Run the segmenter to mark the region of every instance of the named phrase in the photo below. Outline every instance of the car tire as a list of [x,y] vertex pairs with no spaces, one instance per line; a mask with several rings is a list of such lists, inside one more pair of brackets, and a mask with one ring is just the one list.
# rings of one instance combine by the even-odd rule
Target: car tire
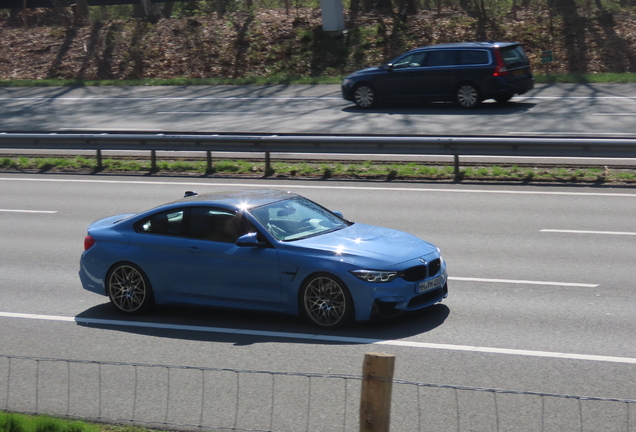
[[377,104],[376,92],[370,85],[364,84],[359,84],[354,88],[353,95],[354,103],[360,108],[366,109],[373,107]]
[[497,103],[500,104],[505,104],[511,100],[513,96],[514,95],[505,95],[503,96],[499,96],[494,98]]
[[461,108],[466,109],[472,109],[477,107],[481,102],[481,98],[479,90],[476,86],[470,83],[461,83],[457,88],[455,92],[454,99],[455,104]]
[[147,277],[141,268],[134,264],[125,262],[114,265],[109,272],[106,279],[106,289],[111,303],[121,312],[130,315],[136,315],[141,314],[149,310],[154,303],[154,299],[151,285]]
[[303,315],[307,318],[314,324],[323,328],[337,328],[342,326],[351,320],[354,310],[353,302],[350,294],[345,284],[337,277],[327,273],[317,273],[307,278],[301,287],[300,294],[300,305]]

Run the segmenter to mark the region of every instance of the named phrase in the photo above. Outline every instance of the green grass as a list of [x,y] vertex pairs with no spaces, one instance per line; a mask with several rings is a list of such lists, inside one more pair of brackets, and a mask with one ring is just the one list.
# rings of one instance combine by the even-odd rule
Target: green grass
[[[223,175],[244,175],[266,177],[272,176],[298,178],[308,177],[315,178],[350,178],[400,180],[455,180],[455,167],[450,165],[436,165],[413,163],[399,164],[368,161],[358,162],[326,161],[272,161],[270,169],[266,172],[265,162],[250,160],[214,159],[212,169],[208,170],[206,162],[201,160],[158,160],[155,173],[172,174]],[[461,166],[460,171],[461,180],[524,181],[586,182],[636,182],[636,169],[628,167],[607,170],[597,167],[554,167],[550,168],[491,165]],[[85,157],[66,158],[56,157],[20,157],[0,157],[0,169],[8,170],[50,172],[74,172],[97,171],[96,161]],[[151,171],[150,160],[122,159],[109,158],[104,160],[102,171],[109,172],[135,172],[147,173]]]
[[[0,81],[0,87],[71,87],[94,86],[170,86],[237,85],[287,85],[294,84],[299,85],[340,84],[343,76],[320,76],[316,77],[276,75],[268,77],[253,77],[233,79],[229,78],[188,78],[158,79],[108,80],[94,81],[53,79],[31,80],[12,80]],[[543,74],[535,73],[536,82],[549,84],[560,83],[636,83],[636,73],[608,73],[586,74]]]
[[100,432],[100,427],[97,425],[71,420],[56,418],[48,416],[32,416],[20,414],[0,412],[0,432]]
[[129,426],[101,423],[100,424],[70,419],[59,418],[43,415],[30,415],[0,411],[0,432],[158,432],[156,431],[134,426]]

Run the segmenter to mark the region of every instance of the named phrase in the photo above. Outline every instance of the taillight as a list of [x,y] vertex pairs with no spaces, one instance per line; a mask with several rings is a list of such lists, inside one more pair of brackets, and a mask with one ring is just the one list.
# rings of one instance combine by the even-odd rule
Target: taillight
[[90,236],[87,235],[84,240],[84,250],[87,250],[92,247],[95,243],[95,239]]
[[508,71],[506,66],[503,60],[499,49],[495,49],[494,51],[496,64],[494,73],[493,74],[494,77],[504,76],[508,75]]

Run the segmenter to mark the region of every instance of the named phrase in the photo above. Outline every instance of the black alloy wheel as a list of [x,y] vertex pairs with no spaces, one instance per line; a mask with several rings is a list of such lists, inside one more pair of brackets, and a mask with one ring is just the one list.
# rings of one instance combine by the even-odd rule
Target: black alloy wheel
[[106,286],[109,298],[112,304],[120,311],[126,314],[133,315],[140,314],[147,311],[153,305],[153,298],[152,289],[147,277],[143,271],[137,266],[131,263],[119,263],[111,269],[106,280]]
[[324,328],[336,328],[345,324],[352,318],[354,309],[350,293],[344,283],[338,278],[327,273],[318,273],[309,277],[303,284],[301,288],[301,298],[300,298],[302,313],[313,323]]

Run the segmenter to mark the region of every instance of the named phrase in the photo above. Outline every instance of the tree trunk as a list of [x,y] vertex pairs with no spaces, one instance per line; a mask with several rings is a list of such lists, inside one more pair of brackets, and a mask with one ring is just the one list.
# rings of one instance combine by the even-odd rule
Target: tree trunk
[[88,18],[89,17],[89,13],[87,0],[77,0],[75,6],[73,10],[74,14],[74,21],[77,23]]
[[152,23],[156,23],[159,17],[151,1],[152,0],[140,0],[140,3],[133,4],[133,17],[138,18],[146,19]]
[[174,2],[170,1],[166,1],[162,9],[162,13],[163,17],[168,19],[171,18],[173,10]]

